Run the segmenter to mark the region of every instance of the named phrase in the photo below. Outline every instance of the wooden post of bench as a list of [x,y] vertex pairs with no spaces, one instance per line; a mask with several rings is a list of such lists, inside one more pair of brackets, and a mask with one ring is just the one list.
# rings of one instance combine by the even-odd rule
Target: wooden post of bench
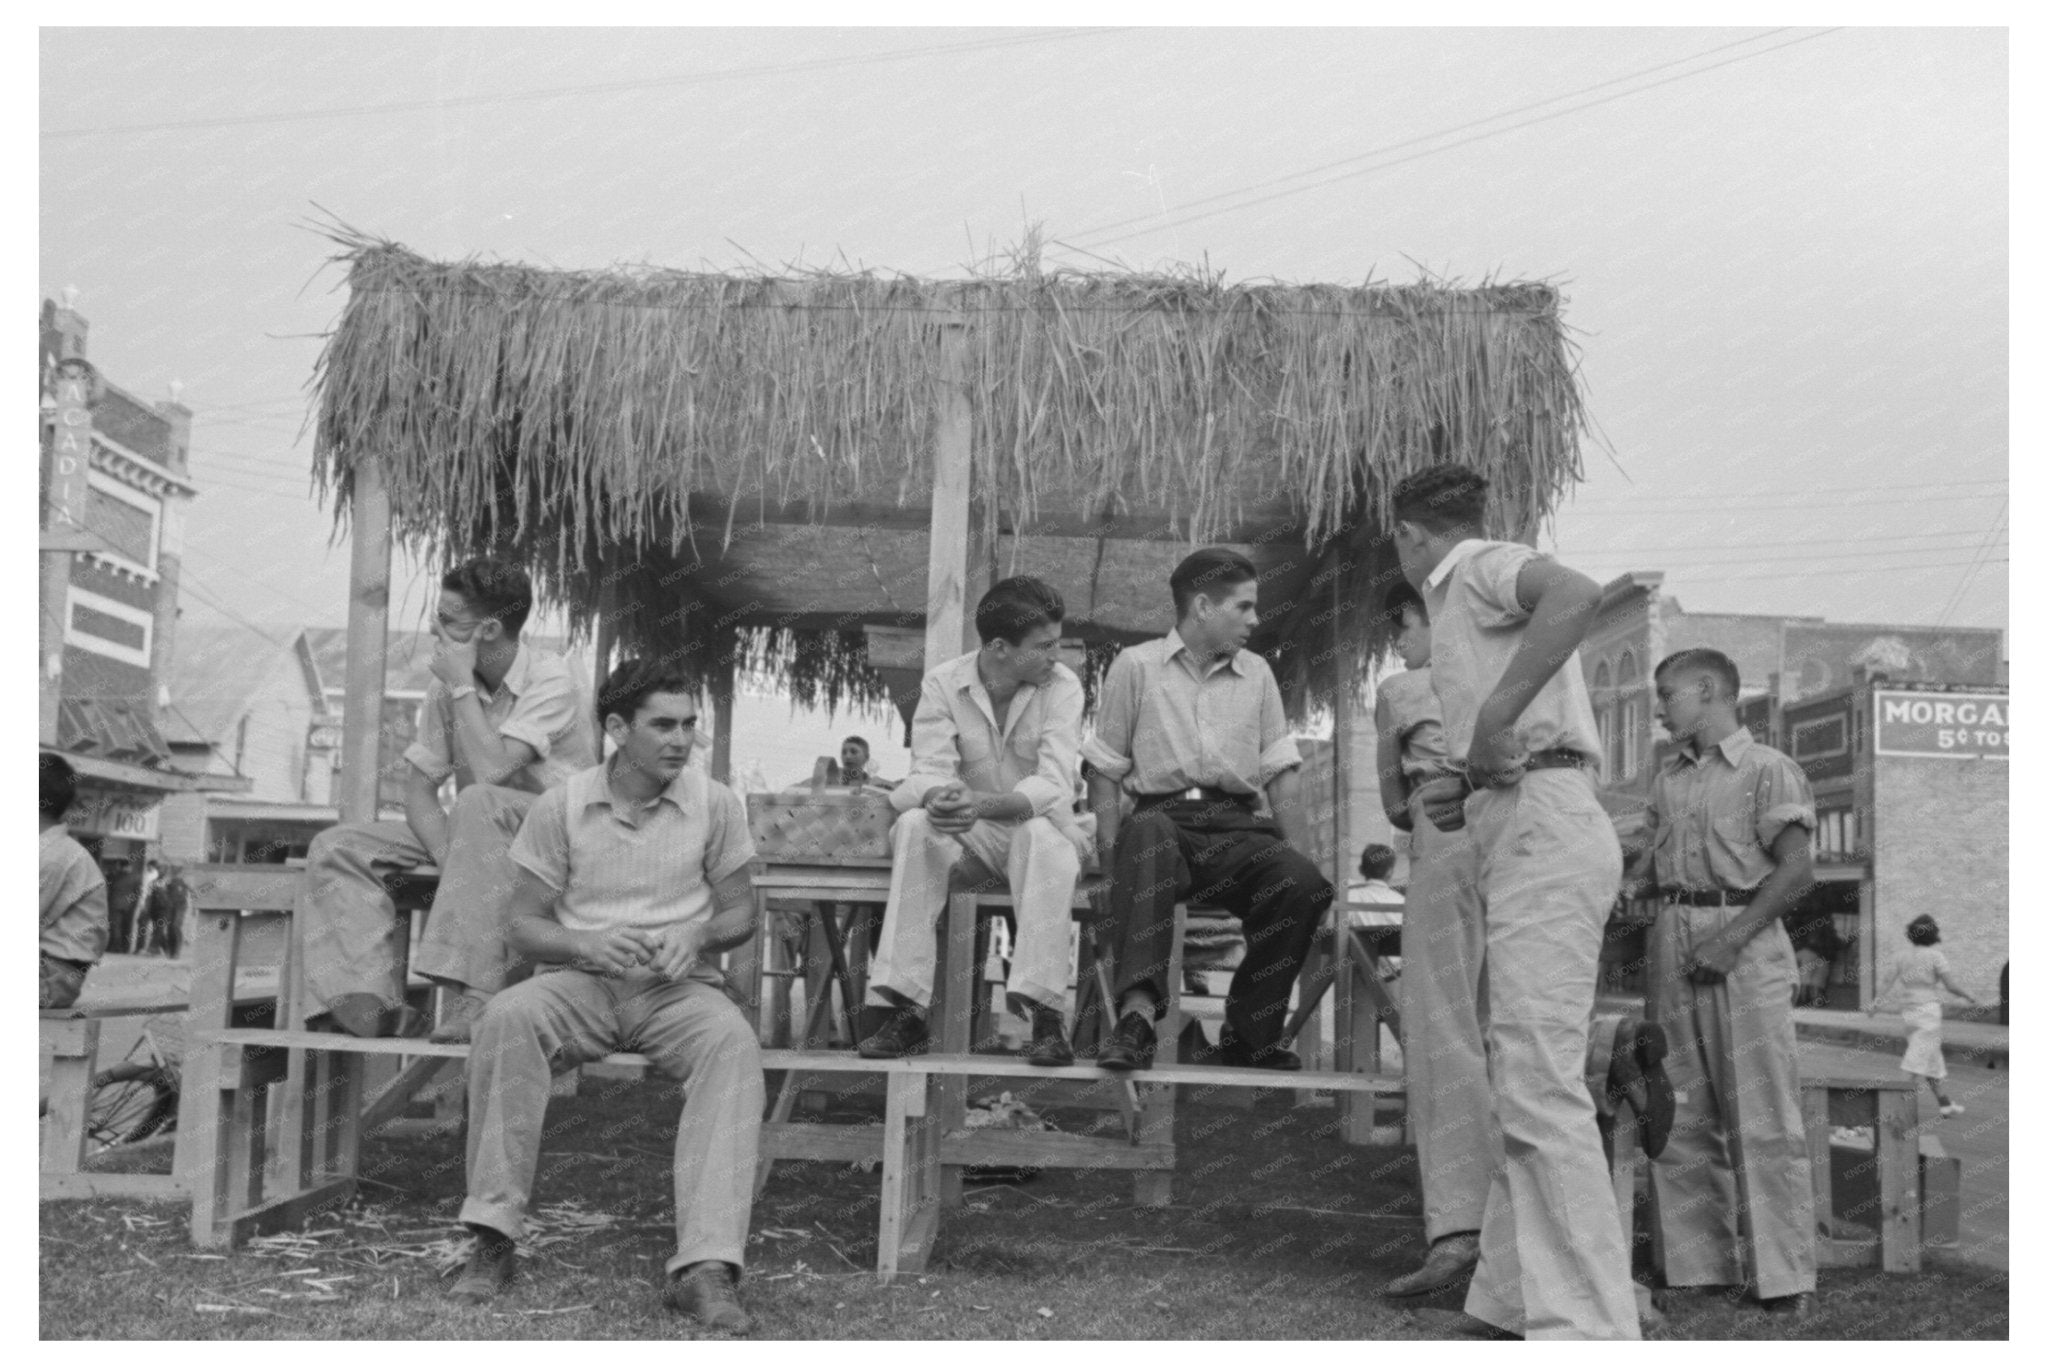
[[52,1070],[46,1110],[41,1128],[40,1167],[44,1174],[79,1172],[85,1156],[88,1137],[87,1117],[101,1022],[94,1018],[54,1019],[46,1017],[41,1022],[41,1037],[53,1044]]
[[901,1273],[923,1271],[937,1232],[941,1206],[940,1121],[931,1100],[937,1079],[922,1072],[893,1071],[887,1076],[880,1223],[878,1236],[877,1281],[884,1285]]

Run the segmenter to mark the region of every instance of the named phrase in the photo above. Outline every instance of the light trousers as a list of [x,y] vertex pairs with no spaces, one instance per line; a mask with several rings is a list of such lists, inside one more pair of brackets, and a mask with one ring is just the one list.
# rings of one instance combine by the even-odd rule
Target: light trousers
[[1797,976],[1795,956],[1781,921],[1750,938],[1723,983],[1695,984],[1684,971],[1697,945],[1746,909],[1666,905],[1650,930],[1647,1008],[1669,1038],[1667,1069],[1678,1097],[1670,1143],[1650,1168],[1666,1278],[1670,1286],[1750,1284],[1760,1299],[1815,1290],[1816,1252],[1814,1198],[1802,1114],[1791,991]]
[[1476,848],[1468,832],[1440,832],[1412,800],[1413,833],[1409,881],[1402,923],[1401,1022],[1408,1105],[1413,1119],[1427,1238],[1433,1241],[1450,1234],[1480,1229],[1494,1172],[1501,1162],[1501,1142],[1486,1065],[1482,990],[1485,940]]
[[1492,1179],[1481,1229],[1480,1258],[1464,1309],[1481,1320],[1532,1339],[1639,1339],[1640,1332],[1628,1253],[1584,1073],[1604,927],[1620,885],[1619,845],[1589,776],[1576,768],[1529,771],[1512,787],[1477,791],[1466,802],[1466,816],[1477,850],[1485,921],[1489,1067],[1505,1158]]
[[1084,832],[1072,838],[1044,816],[1017,822],[978,821],[959,838],[937,831],[922,808],[901,813],[892,828],[891,880],[880,942],[871,965],[868,1004],[892,1005],[891,992],[925,1009],[932,1001],[938,958],[938,922],[958,879],[962,890],[1007,888],[1013,896],[1017,933],[1007,991],[1059,1010],[1067,992],[1071,955],[1072,898],[1082,865]]
[[645,1055],[656,1072],[685,1086],[672,1160],[677,1250],[665,1265],[670,1273],[705,1259],[743,1266],[765,1094],[759,1045],[744,1016],[719,987],[697,980],[667,984],[644,972],[610,979],[572,968],[544,971],[493,996],[476,1021],[468,1067],[467,1197],[458,1218],[519,1239],[534,1180],[553,1073],[617,1052],[634,1051]]
[[[316,836],[309,847],[305,880],[296,911],[302,931],[307,1017],[326,1011],[333,999],[366,992],[393,1008],[402,1000],[407,926],[397,915],[384,878],[432,862],[429,854],[405,821],[377,821],[336,825]],[[506,942],[505,918],[516,870],[507,853],[535,794],[477,783],[461,791],[449,813],[450,845],[415,967],[423,973],[491,993],[501,986],[513,960]]]

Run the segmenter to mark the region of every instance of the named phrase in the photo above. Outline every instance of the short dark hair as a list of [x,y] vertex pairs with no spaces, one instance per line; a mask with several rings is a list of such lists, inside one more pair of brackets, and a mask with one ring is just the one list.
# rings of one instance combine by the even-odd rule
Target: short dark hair
[[1905,928],[1905,934],[1909,942],[1917,946],[1930,946],[1940,943],[1940,934],[1938,924],[1931,915],[1923,913],[1909,922]]
[[76,776],[73,768],[61,755],[39,754],[39,813],[43,818],[62,819],[73,805],[76,795]]
[[848,735],[842,742],[842,746],[849,744],[858,744],[865,751],[871,754],[873,749],[864,737],[857,735]]
[[477,615],[497,620],[508,637],[517,637],[525,624],[532,606],[532,585],[526,570],[516,563],[492,557],[479,557],[455,566],[443,575],[441,589],[459,594]]
[[658,659],[629,659],[616,666],[600,686],[597,701],[597,718],[601,731],[608,716],[617,715],[631,726],[647,698],[656,693],[695,694],[694,685],[673,665]]
[[984,643],[998,639],[1020,646],[1025,635],[1045,625],[1060,625],[1065,617],[1062,596],[1050,584],[1031,576],[1016,576],[996,582],[978,601],[974,619],[976,631]]
[[1429,466],[1400,480],[1391,495],[1395,519],[1414,523],[1439,534],[1462,529],[1478,530],[1484,522],[1488,481],[1471,468],[1451,462]]
[[1196,550],[1181,561],[1168,578],[1177,620],[1187,615],[1196,593],[1212,600],[1248,581],[1256,581],[1259,573],[1252,561],[1242,554],[1225,547],[1211,546]]
[[1384,880],[1394,869],[1396,862],[1396,852],[1387,845],[1375,843],[1363,847],[1359,859],[1359,872],[1365,879]]
[[1669,671],[1697,671],[1707,673],[1718,681],[1730,701],[1737,699],[1740,694],[1740,680],[1739,669],[1733,660],[1724,653],[1709,647],[1694,647],[1672,653],[1659,662],[1653,673],[1653,679],[1660,679]]
[[1403,611],[1413,610],[1425,624],[1430,621],[1426,602],[1420,592],[1404,581],[1397,581],[1382,598],[1382,613],[1392,629],[1399,630]]

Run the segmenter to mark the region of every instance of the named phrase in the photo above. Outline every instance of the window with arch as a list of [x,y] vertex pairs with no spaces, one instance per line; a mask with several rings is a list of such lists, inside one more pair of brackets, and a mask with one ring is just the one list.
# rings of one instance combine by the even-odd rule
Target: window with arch
[[1616,777],[1622,781],[1633,777],[1638,767],[1642,746],[1641,733],[1645,730],[1646,714],[1639,670],[1633,651],[1624,651],[1617,666],[1616,687],[1618,701]]

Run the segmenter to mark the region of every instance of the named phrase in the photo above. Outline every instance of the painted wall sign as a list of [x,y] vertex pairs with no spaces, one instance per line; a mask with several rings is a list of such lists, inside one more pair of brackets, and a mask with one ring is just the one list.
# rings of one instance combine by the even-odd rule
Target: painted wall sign
[[158,837],[162,798],[92,789],[81,786],[75,804],[65,817],[65,825],[75,834],[116,837],[153,843]]
[[1876,725],[1875,749],[1879,755],[2009,759],[2009,725],[2010,699],[2008,695],[1955,692],[1928,692],[1880,689],[1874,692],[1873,703]]

